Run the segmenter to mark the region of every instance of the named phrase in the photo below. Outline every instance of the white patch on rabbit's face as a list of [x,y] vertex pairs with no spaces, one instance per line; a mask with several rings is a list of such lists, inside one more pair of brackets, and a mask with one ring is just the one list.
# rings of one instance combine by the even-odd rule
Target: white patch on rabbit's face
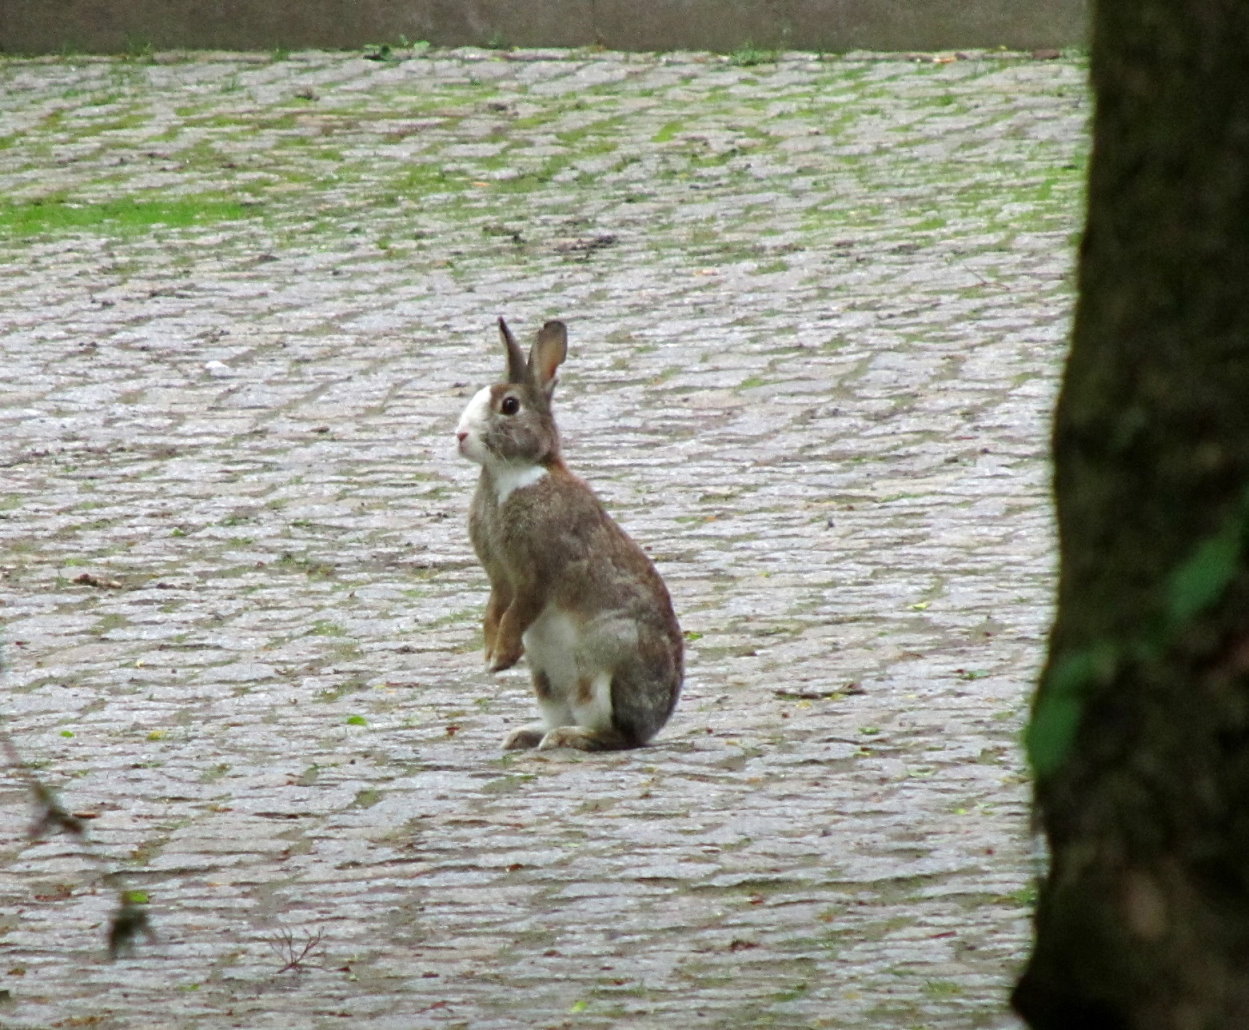
[[487,386],[476,393],[465,408],[456,427],[456,433],[460,455],[478,464],[485,464],[489,456],[484,440],[490,414],[491,389]]
[[456,427],[457,444],[460,455],[478,464],[489,467],[496,490],[497,501],[500,505],[516,490],[532,485],[547,474],[547,469],[536,463],[520,460],[508,460],[491,448],[487,441],[491,430],[496,388],[486,387],[476,393],[465,408]]

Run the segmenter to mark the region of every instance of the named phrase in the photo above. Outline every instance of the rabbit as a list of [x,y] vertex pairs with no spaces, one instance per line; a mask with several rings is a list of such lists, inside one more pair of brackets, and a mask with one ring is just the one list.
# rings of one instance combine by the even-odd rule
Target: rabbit
[[469,536],[491,585],[483,623],[486,661],[491,672],[507,670],[526,654],[541,721],[513,730],[503,741],[504,750],[566,747],[589,751],[626,749],[646,745],[668,720],[678,699],[684,676],[683,636],[666,586],[648,556],[607,513],[591,488],[564,465],[551,405],[557,371],[567,355],[567,331],[562,321],[546,321],[526,358],[502,317],[497,321],[507,359],[507,381],[481,389],[470,399],[455,429],[459,454],[482,467],[468,516]]

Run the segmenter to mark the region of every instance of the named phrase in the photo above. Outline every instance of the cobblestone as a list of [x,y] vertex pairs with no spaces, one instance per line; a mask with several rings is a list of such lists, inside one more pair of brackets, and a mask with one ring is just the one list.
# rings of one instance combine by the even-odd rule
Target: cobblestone
[[[102,940],[113,896],[69,839],[23,840],[27,808],[18,777],[0,779],[0,1023],[7,1027],[665,1027],[1006,1028],[1005,994],[1027,946],[1031,874],[1024,771],[1017,744],[1049,617],[1054,545],[1047,499],[1047,424],[1068,325],[1086,143],[1087,97],[1082,62],[979,53],[953,59],[793,55],[751,68],[700,54],[432,51],[383,63],[344,53],[158,55],[153,59],[0,60],[0,469],[0,569],[7,664],[4,712],[18,745],[149,901],[159,939],[110,964]],[[500,753],[504,731],[532,716],[524,672],[485,674],[477,625],[486,590],[463,527],[475,471],[450,446],[459,408],[500,366],[492,322],[501,313],[524,334],[550,316],[568,321],[571,347],[557,401],[567,454],[665,573],[689,640],[686,694],[654,746],[624,754]],[[285,970],[284,935],[306,961]]]

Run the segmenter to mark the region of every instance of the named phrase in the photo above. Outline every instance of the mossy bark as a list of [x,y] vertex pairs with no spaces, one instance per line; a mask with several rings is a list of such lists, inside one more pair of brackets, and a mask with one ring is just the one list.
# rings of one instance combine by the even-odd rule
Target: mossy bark
[[1249,5],[1242,0],[1096,0],[1093,33],[1094,142],[1073,341],[1054,423],[1055,490],[1060,540],[1058,608],[1029,734],[1038,816],[1052,861],[1037,904],[1035,948],[1013,998],[1015,1006],[1035,1030],[1249,1027],[1249,482]]

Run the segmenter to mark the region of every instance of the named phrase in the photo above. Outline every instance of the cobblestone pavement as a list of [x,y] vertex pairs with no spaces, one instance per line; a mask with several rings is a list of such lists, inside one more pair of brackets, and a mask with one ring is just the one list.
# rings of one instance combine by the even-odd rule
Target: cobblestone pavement
[[[68,837],[24,840],[30,810],[12,769],[0,782],[0,1026],[31,1027],[1010,1027],[1004,997],[1027,948],[1031,863],[1019,735],[1049,616],[1054,551],[1047,497],[1047,422],[1070,319],[1088,115],[1083,62],[1004,54],[898,58],[737,55],[377,51],[373,53],[214,54],[0,61],[0,572],[8,665],[3,712],[21,749],[133,887],[146,891],[157,939],[109,963],[103,937],[115,896]],[[655,745],[629,754],[501,753],[504,732],[533,715],[523,670],[492,678],[481,666],[478,622],[486,591],[463,525],[476,468],[456,458],[451,433],[462,404],[502,364],[492,320],[502,313],[526,337],[548,316],[569,322],[571,349],[557,400],[569,460],[652,553],[669,583],[689,640],[686,694]]]

